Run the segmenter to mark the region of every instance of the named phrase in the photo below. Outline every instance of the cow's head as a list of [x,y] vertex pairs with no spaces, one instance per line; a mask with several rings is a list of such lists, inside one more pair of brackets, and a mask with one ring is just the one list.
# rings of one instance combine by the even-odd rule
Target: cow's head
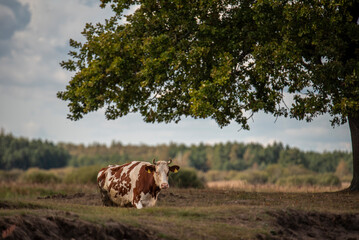
[[156,185],[160,187],[160,189],[165,189],[169,188],[168,180],[169,172],[178,172],[178,171],[180,167],[176,165],[170,166],[168,165],[172,163],[172,160],[166,161],[157,161],[153,158],[153,165],[147,166],[146,165],[146,170],[149,174],[153,174],[156,184]]

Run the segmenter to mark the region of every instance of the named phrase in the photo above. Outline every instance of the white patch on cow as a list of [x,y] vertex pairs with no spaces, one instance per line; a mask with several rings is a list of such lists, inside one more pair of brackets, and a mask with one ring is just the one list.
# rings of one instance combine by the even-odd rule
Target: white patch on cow
[[137,209],[142,209],[143,207],[142,202],[140,201],[136,204],[137,203],[134,204]]
[[142,192],[140,196],[140,200],[139,202],[136,206],[136,208],[140,209],[138,206],[140,205],[141,208],[144,207],[151,207],[155,206],[157,199],[157,195],[155,199],[150,193],[145,194]]

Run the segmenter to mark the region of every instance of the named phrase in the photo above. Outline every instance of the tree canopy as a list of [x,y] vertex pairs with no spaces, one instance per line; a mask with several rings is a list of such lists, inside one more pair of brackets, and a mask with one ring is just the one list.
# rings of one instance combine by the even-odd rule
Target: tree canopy
[[[73,59],[60,63],[65,69],[77,72],[64,92],[58,92],[58,97],[64,100],[69,100],[70,118],[74,120],[80,119],[84,114],[106,107],[106,117],[111,120],[133,112],[140,112],[147,122],[162,122],[179,121],[182,116],[191,116],[197,118],[213,118],[222,127],[234,120],[247,129],[248,112],[254,113],[260,110],[279,116],[281,115],[310,120],[317,115],[329,112],[333,117],[333,123],[345,123],[348,115],[359,110],[358,52],[359,28],[357,23],[359,11],[354,1],[255,1],[251,0],[231,1],[116,1],[102,0],[102,8],[110,3],[115,15],[103,24],[87,24],[83,32],[87,40],[84,44],[71,40],[69,44],[77,50],[69,52]],[[133,14],[126,16],[127,24],[119,24],[123,16],[124,10],[135,4],[141,4]],[[294,95],[293,105],[286,105],[283,99],[286,92]]]

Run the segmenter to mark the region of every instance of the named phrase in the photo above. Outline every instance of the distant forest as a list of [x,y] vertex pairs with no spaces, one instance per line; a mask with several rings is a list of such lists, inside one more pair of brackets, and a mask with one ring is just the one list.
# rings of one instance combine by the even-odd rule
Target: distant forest
[[8,170],[14,168],[21,169],[25,170],[32,167],[36,167],[44,169],[56,168],[63,167],[67,165],[71,157],[68,152],[68,151],[52,143],[47,141],[37,140],[29,140],[25,138],[17,138],[9,134],[5,134],[4,130],[1,128],[0,137],[0,169]]
[[188,146],[183,144],[179,144],[173,143],[154,146],[142,145],[124,145],[118,142],[114,142],[109,146],[102,144],[95,143],[88,146],[80,144],[61,143],[55,144],[47,141],[35,140],[29,140],[25,138],[19,138],[15,137],[10,134],[5,134],[3,129],[0,134],[0,169],[8,170],[13,168],[26,169],[32,167],[36,167],[45,169],[69,166],[80,167],[78,166],[99,165],[104,166],[110,164],[120,164],[134,160],[143,161],[152,161],[153,158],[160,159],[173,159],[182,166],[192,167],[198,170],[205,172],[209,170],[245,170],[251,168],[256,168],[263,169],[269,165],[278,164],[285,167],[291,165],[300,165],[312,171],[321,173],[334,172],[339,168],[352,172],[352,152],[338,151],[320,153],[311,151],[305,152],[293,147],[285,146],[281,143],[274,143],[266,146],[256,143],[248,143],[248,144],[233,142],[221,143],[212,145],[202,144]]

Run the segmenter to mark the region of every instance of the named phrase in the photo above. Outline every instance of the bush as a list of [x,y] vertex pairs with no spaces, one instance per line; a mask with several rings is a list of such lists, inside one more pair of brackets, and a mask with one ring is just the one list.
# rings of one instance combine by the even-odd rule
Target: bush
[[23,170],[17,169],[14,169],[10,170],[0,170],[0,182],[12,182],[17,181],[24,172]]
[[172,174],[170,174],[169,179],[169,185],[174,187],[183,188],[204,188],[204,181],[199,178],[198,177],[196,171],[192,169],[180,169],[178,173]]
[[270,183],[274,183],[283,175],[284,169],[281,165],[277,164],[271,164],[273,165],[268,165],[265,171],[267,174],[268,178],[268,182]]
[[24,173],[21,179],[23,182],[30,183],[39,183],[44,184],[53,183],[57,183],[61,182],[61,179],[59,177],[52,173],[50,173],[46,171],[34,168],[33,168],[31,169],[30,169]]
[[312,186],[316,184],[316,178],[312,175],[300,175],[296,176],[290,176],[281,178],[277,180],[277,184],[283,186],[304,187],[302,186]]
[[332,174],[326,173],[328,174],[322,174],[318,176],[318,184],[324,186],[341,186],[341,182],[339,178],[339,177],[336,176]]
[[202,174],[203,176],[206,180],[207,181],[217,181],[224,180],[227,172],[225,171],[214,170],[210,170],[206,172],[205,173],[201,172],[201,176]]
[[250,184],[266,184],[268,181],[268,175],[266,172],[257,170],[248,170],[243,172],[239,175],[239,179],[242,180],[243,180]]
[[[288,181],[290,182],[295,181],[293,182],[299,181],[297,182],[305,181],[305,176],[304,179],[291,179],[292,176],[296,176],[296,177],[305,175],[306,176],[316,174],[300,165],[292,165],[285,167],[282,166],[278,164],[273,164],[271,165],[270,165],[264,170],[267,174],[269,183],[275,183],[280,179],[287,178],[288,176],[290,179],[288,180],[280,180],[283,182]],[[306,180],[310,182],[310,178]],[[294,186],[297,183],[293,183]]]
[[94,166],[87,166],[76,168],[75,168],[67,174],[65,175],[64,180],[65,183],[72,183],[81,184],[96,183],[97,181],[97,175],[101,167],[96,165],[92,165]]
[[278,179],[277,184],[280,185],[300,187],[305,186],[315,186],[313,185],[322,186],[338,186],[342,185],[340,179],[336,176],[332,174],[309,174],[311,175],[306,175],[290,176]]
[[352,173],[351,175],[348,175],[340,177],[341,182],[351,182],[353,178],[353,177]]
[[205,173],[201,172],[199,172],[199,176],[203,178],[208,182],[213,181],[234,180],[239,180],[241,176],[241,172],[240,171],[232,170],[227,171],[215,170],[210,170]]

